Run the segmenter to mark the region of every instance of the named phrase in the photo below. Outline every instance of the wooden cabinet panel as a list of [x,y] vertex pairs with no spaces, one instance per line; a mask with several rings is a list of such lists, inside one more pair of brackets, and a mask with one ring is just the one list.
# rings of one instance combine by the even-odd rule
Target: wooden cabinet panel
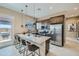
[[47,41],[46,39],[46,44],[45,55],[47,55],[49,51],[50,46],[49,48],[50,40],[49,38]]
[[52,22],[52,24],[55,23],[64,23],[64,15],[60,15],[60,16],[51,17],[51,18],[45,20],[39,21],[38,22],[51,24]]
[[57,16],[59,17],[54,17],[50,18],[49,22],[52,23],[63,23],[63,17],[61,16]]

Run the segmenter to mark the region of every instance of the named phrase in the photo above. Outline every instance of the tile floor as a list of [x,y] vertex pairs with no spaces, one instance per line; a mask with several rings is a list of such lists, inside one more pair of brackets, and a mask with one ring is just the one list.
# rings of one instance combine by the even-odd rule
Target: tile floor
[[0,56],[21,56],[16,49],[15,46],[10,46],[0,49]]
[[79,41],[75,39],[73,40],[72,40],[69,38],[68,37],[65,43],[65,46],[63,47],[59,47],[52,45],[50,45],[50,50],[51,54],[48,55],[61,56],[79,56]]
[[[48,56],[79,56],[79,42],[75,40],[76,41],[68,40],[67,40],[64,47],[58,47],[50,44],[50,52],[49,50]],[[0,48],[0,56],[23,56],[17,52],[19,51],[14,47],[16,46],[12,45],[10,45],[12,46],[8,46],[4,48]],[[71,39],[69,38],[68,38],[66,39]]]

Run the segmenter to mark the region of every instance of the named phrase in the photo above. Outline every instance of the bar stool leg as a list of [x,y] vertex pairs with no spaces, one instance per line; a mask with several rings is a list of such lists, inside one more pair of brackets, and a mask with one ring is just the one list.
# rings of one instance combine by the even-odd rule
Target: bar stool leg
[[35,56],[35,52],[32,52],[32,56]]
[[40,55],[40,47],[39,49],[39,57]]
[[25,50],[24,48],[23,55],[24,57],[25,55]]
[[27,57],[28,50],[27,48],[26,51],[26,55]]

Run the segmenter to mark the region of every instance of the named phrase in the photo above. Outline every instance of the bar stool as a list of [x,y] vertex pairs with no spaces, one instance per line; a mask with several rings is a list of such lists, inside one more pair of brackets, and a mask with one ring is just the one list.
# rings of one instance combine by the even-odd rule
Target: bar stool
[[18,51],[21,55],[23,53],[22,50],[23,47],[21,38],[17,35],[15,37],[15,47]]
[[[28,56],[32,54],[32,56],[35,56],[36,53],[39,57],[40,55],[40,48],[39,47],[35,45],[30,43],[31,42],[27,42],[28,46],[28,50],[26,52],[26,56]],[[39,53],[36,52],[36,50],[38,50],[39,48]],[[28,51],[32,52],[28,54]]]
[[25,56],[25,52],[27,48],[27,45],[25,40],[21,39],[19,40],[20,42],[18,46],[17,44],[17,49],[20,54],[24,54],[22,55]]
[[18,50],[21,46],[21,41],[19,36],[17,35],[16,34],[14,42],[16,50],[17,48]]
[[22,41],[22,44],[20,50],[19,51],[21,55],[23,52],[23,56],[27,55],[25,53],[27,49],[27,45],[26,41],[22,39],[21,43]]
[[17,35],[15,37],[15,47],[21,55],[22,53],[24,57],[25,54],[25,51],[27,50],[25,50],[27,46],[26,41],[22,39]]
[[18,43],[18,36],[16,35],[14,35],[15,40],[14,38],[14,44],[17,45]]

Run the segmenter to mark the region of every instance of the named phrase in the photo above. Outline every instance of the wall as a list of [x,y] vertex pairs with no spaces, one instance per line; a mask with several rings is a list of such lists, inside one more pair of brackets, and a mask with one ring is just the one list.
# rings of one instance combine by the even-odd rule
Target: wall
[[79,17],[70,17],[72,18],[65,19],[65,37],[68,38],[66,37],[71,38],[73,38],[71,39],[77,38],[77,31],[76,30],[74,31],[69,31],[68,26],[73,23],[74,24],[76,25],[77,21],[79,21]]
[[13,10],[8,9],[3,7],[0,7],[0,15],[4,15],[5,17],[5,15],[10,16],[13,18],[10,20],[12,24],[12,36],[16,33],[21,33],[28,30],[26,29],[28,28],[22,28],[21,25],[22,24],[26,22],[28,20],[33,20],[33,17],[25,15],[23,17],[23,22],[22,19],[22,14],[17,12]]

